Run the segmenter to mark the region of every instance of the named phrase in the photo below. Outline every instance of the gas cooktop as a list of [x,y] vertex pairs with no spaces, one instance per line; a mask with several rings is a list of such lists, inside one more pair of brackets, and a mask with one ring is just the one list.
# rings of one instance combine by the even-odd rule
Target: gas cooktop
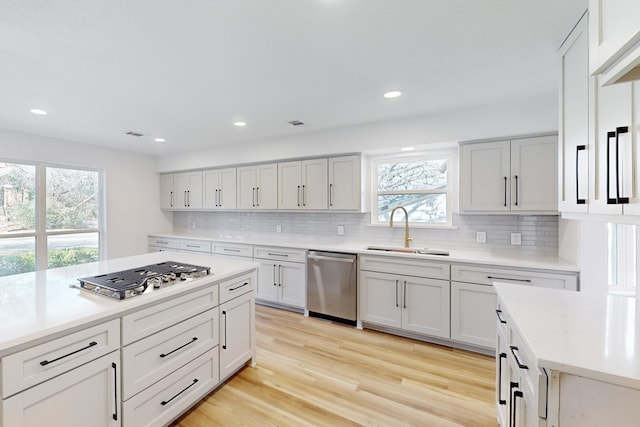
[[168,261],[160,263],[148,265],[137,268],[77,279],[80,283],[80,287],[88,291],[120,300],[142,294],[150,285],[157,289],[186,281],[191,278],[200,277],[211,274],[210,267],[189,264],[172,261]]

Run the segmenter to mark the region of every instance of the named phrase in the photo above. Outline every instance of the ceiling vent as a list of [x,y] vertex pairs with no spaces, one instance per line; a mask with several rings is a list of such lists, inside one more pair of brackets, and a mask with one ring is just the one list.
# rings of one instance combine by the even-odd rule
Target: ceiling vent
[[287,123],[291,124],[293,126],[303,126],[306,124],[303,122],[298,120],[294,120]]
[[127,135],[133,136],[137,137],[141,137],[145,135],[144,134],[137,132],[130,131],[125,134]]

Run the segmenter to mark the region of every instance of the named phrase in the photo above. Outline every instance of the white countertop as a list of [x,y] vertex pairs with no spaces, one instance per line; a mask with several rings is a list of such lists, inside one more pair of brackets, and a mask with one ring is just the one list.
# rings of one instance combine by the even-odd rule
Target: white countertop
[[511,318],[512,323],[534,355],[539,367],[551,369],[624,386],[640,389],[640,308],[633,297],[616,296],[496,283],[495,287],[499,298]]
[[[159,252],[136,256],[10,276],[0,278],[0,356],[7,354],[35,341],[69,330],[119,316],[128,311],[145,304],[175,296],[188,290],[194,290],[208,285],[213,281],[218,281],[257,267],[256,263],[231,260],[226,257],[169,252]],[[117,300],[94,294],[75,288],[70,288],[70,284],[78,285],[77,278],[118,271],[169,260],[178,261],[210,267],[212,274],[158,290],[150,288],[142,295],[123,300]]]
[[[202,233],[161,232],[151,234],[149,236],[172,239],[188,239],[232,243],[238,243],[254,245],[277,246],[302,249],[319,250],[359,254],[417,258],[439,261],[477,264],[482,265],[498,265],[506,267],[539,269],[555,271],[580,272],[576,265],[556,257],[529,256],[507,251],[485,251],[449,250],[450,256],[412,254],[367,250],[367,246],[375,246],[365,242],[338,242],[327,239],[318,239],[311,236],[295,239],[280,237],[271,233],[263,235],[256,233],[252,238],[234,237]],[[448,249],[439,247],[430,249]],[[416,246],[412,249],[421,249]]]

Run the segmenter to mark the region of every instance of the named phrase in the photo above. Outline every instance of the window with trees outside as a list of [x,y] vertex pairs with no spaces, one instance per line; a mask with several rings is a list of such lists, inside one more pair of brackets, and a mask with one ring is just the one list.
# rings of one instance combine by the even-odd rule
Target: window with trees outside
[[102,190],[101,175],[100,171],[53,166],[55,165],[0,162],[0,276],[78,264],[100,260]]
[[[382,158],[374,159],[372,163],[372,175],[373,183],[372,200],[373,206],[371,224],[388,224],[392,210],[396,207],[402,206],[407,210],[409,222],[413,225],[447,226],[452,224],[452,178],[453,152],[417,155],[413,157],[397,158]],[[404,213],[401,209],[394,214],[394,221],[404,221]]]

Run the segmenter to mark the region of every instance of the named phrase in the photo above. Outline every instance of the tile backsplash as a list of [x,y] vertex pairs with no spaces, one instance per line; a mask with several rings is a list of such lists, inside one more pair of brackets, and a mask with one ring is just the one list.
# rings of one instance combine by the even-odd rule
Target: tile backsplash
[[[250,239],[252,235],[268,236],[271,232],[278,240],[289,237],[298,240],[311,237],[315,240],[321,240],[339,243],[346,242],[363,242],[367,244],[402,246],[404,242],[404,227],[393,228],[370,225],[370,213],[238,212],[174,212],[174,231],[192,233],[200,231],[208,235],[218,235],[222,237]],[[414,247],[491,251],[508,250],[517,251],[524,255],[558,256],[558,216],[486,215],[453,215],[453,228],[439,229],[412,227],[410,231]],[[511,233],[521,233],[521,245],[511,245]],[[476,232],[486,232],[486,243],[476,243]],[[344,235],[338,235],[338,226],[344,226]],[[279,225],[281,229],[280,233],[276,232]]]

